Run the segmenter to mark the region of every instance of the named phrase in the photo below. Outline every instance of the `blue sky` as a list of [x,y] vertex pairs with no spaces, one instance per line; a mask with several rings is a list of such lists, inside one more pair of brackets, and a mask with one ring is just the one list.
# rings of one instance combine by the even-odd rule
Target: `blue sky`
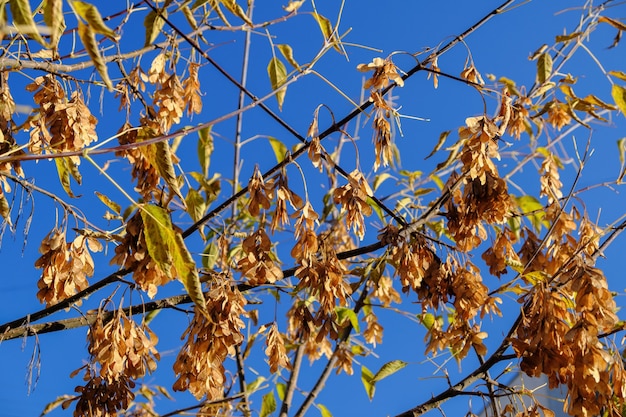
[[[363,79],[355,65],[399,51],[393,61],[402,69],[409,69],[415,61],[407,54],[447,43],[499,4],[493,1],[474,2],[458,1],[431,2],[347,0],[338,32],[350,31],[345,39],[349,60],[332,51],[321,59],[315,68],[353,100],[358,102]],[[401,359],[410,364],[406,368],[379,384],[372,403],[367,398],[359,377],[360,365],[355,363],[355,376],[333,376],[319,399],[335,416],[366,415],[394,415],[421,403],[447,386],[447,381],[436,370],[446,357],[427,360],[424,356],[424,329],[413,321],[394,312],[380,312],[381,323],[385,326],[385,339],[376,356],[357,359],[373,371],[389,360]],[[527,57],[544,43],[551,44],[557,34],[570,33],[578,18],[577,2],[558,0],[547,2],[531,1],[494,18],[438,60],[441,70],[458,76],[470,50],[477,69],[484,75],[504,76],[529,87],[534,81],[536,64]],[[87,360],[85,328],[70,331],[41,335],[37,347],[33,338],[0,342],[0,416],[37,416],[48,402],[61,395],[70,394],[81,381],[68,375]],[[468,116],[483,114],[483,100],[473,88],[451,80],[441,79],[437,90],[423,72],[417,74],[394,92],[405,115],[424,118],[430,121],[403,119],[403,137],[396,137],[404,170],[428,172],[445,157],[444,151],[425,161],[443,130],[456,130]],[[27,200],[15,234],[5,230],[0,255],[5,271],[0,282],[0,324],[43,308],[35,297],[39,272],[32,267],[38,255],[38,244],[53,226],[57,207],[41,195],[33,195],[34,215],[27,242],[23,244],[24,217],[30,212],[31,199]],[[574,140],[582,150],[590,137],[593,153],[576,189],[614,180],[620,172],[616,141],[626,135],[624,119],[620,114],[606,126],[597,126],[592,136],[584,128],[574,130],[563,142],[563,151],[572,157]],[[352,105],[321,79],[310,75],[289,87],[281,116],[304,135],[317,105],[328,104],[337,120],[352,110]],[[247,144],[243,152],[242,180],[246,182],[256,163],[263,172],[276,163],[265,136],[277,137],[290,148],[298,142],[257,108],[245,114],[243,138],[262,137]],[[186,316],[164,311],[153,321],[153,330],[161,336],[157,347],[163,357],[155,374],[144,379],[148,384],[161,384],[170,390],[173,379],[171,366],[182,343],[179,338],[187,324]],[[308,62],[321,46],[322,39],[314,19],[304,14],[272,30],[274,44],[290,43],[297,61]],[[236,89],[208,66],[201,80],[205,110],[188,124],[203,123],[237,108]],[[623,215],[625,203],[621,188],[600,187],[582,194],[589,217],[603,227]],[[96,219],[105,210],[92,191],[105,189],[108,196],[125,206],[123,196],[85,161],[81,166],[84,182],[73,190],[83,196],[74,203]],[[575,90],[580,97],[592,92],[610,103],[610,84],[602,75],[591,56],[582,52],[564,70],[580,78]],[[249,89],[260,97],[270,92],[266,69],[272,48],[262,32],[252,36]],[[211,56],[238,77],[244,37],[210,32]],[[616,31],[602,24],[592,35],[591,47],[607,70],[626,71],[622,45],[608,50]],[[216,148],[210,171],[231,177],[234,121],[215,126]],[[622,239],[616,240],[599,263],[617,294],[618,306],[624,302]],[[91,107],[99,118],[98,133],[102,139],[114,134],[124,121],[112,102],[98,108],[99,89],[90,89]],[[38,186],[63,194],[50,161],[26,162],[23,168]],[[519,306],[514,298],[507,298],[504,305],[505,318],[483,324],[493,348],[516,316]],[[372,167],[370,121],[361,119],[358,127],[363,133],[357,143],[361,167]],[[512,178],[519,188],[511,192],[539,193],[531,165]],[[178,154],[188,170],[197,169],[195,136],[183,139]],[[327,185],[325,178],[306,167],[308,189],[312,200],[319,200]],[[24,381],[30,358],[36,348],[40,354],[40,374],[30,393]],[[23,74],[11,74],[12,91],[17,104],[33,105],[28,94],[19,95],[19,88],[29,80]],[[266,5],[259,1],[254,11],[254,21],[275,16],[281,2]],[[158,410],[163,413],[195,403],[190,395],[182,394],[172,403],[165,401]],[[114,247],[109,245],[107,254],[97,260],[95,281],[115,270],[107,265]],[[339,2],[318,3],[318,11],[335,23],[339,10]],[[138,13],[123,35],[143,39],[142,13]],[[460,369],[451,360],[448,365],[452,382],[473,369],[474,361],[470,360]],[[345,146],[340,163],[349,172],[356,166],[353,148]],[[466,397],[443,407],[450,416],[469,410]],[[113,162],[109,171],[121,181],[128,181],[129,171],[124,163]],[[576,164],[566,163],[562,176],[565,191],[572,185]],[[301,387],[306,391],[320,370],[319,363],[304,373]],[[380,221],[371,216],[365,243],[374,242]],[[277,235],[276,240],[284,252],[285,267],[290,267],[288,255],[289,239]],[[182,285],[176,282],[159,292],[157,298],[182,292]],[[113,289],[108,289],[94,294],[84,307],[92,308]],[[527,136],[510,148],[522,153],[527,149]],[[253,366],[260,374],[267,373],[267,366],[259,359]],[[612,17],[626,16],[625,5],[610,11]],[[492,98],[487,101],[489,116],[496,112],[497,101]],[[331,123],[328,113],[321,112],[320,129]],[[411,312],[420,311],[413,299],[404,297]],[[174,218],[183,229],[191,224],[188,218]],[[98,5],[104,11],[117,11],[118,5]],[[483,405],[475,400],[470,409],[477,413]],[[52,318],[75,316],[77,311],[68,311]],[[501,166],[504,171],[515,161],[504,159]],[[203,249],[195,239],[190,241],[194,251]],[[225,182],[220,200],[231,193]],[[102,166],[113,156],[95,158]],[[50,416],[72,415],[56,409]],[[337,139],[330,138],[325,146],[330,149]],[[357,127],[355,121],[346,128],[353,133]],[[493,286],[496,278],[486,277],[487,285]],[[266,314],[261,322],[272,321],[272,314]],[[308,415],[320,415],[313,408]],[[267,104],[276,109],[273,99]]]

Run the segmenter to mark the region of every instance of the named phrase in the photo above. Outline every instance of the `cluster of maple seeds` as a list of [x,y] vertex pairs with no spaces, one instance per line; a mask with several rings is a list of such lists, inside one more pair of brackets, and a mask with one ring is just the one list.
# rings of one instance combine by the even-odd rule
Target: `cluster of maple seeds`
[[[29,150],[33,153],[78,151],[83,149],[91,143],[97,140],[95,128],[97,121],[83,101],[81,94],[77,90],[72,93],[70,100],[67,100],[65,91],[55,77],[51,75],[37,77],[33,83],[29,84],[26,88],[29,92],[34,92],[34,101],[39,107],[38,116],[30,119],[30,133]],[[72,161],[77,165],[81,162],[78,157],[73,157]]]
[[[122,308],[117,308],[108,321],[104,322],[102,310],[98,311],[98,315],[95,322],[90,328],[87,336],[88,348],[92,362],[74,371],[71,376],[77,375],[81,370],[85,371],[83,378],[85,385],[76,387],[78,396],[65,401],[62,405],[66,409],[72,402],[76,401],[74,416],[91,416],[112,417],[117,416],[119,411],[128,409],[130,403],[134,398],[135,380],[142,377],[156,369],[156,363],[160,358],[155,346],[158,340],[152,331],[145,324],[139,326],[127,316]],[[97,372],[96,362],[100,366]]]
[[206,295],[206,315],[201,313],[197,308],[192,320],[182,337],[188,337],[180,351],[173,366],[174,371],[178,378],[172,387],[177,391],[183,391],[187,390],[198,399],[204,396],[210,401],[222,398],[226,382],[225,371],[223,363],[228,355],[234,354],[234,348],[243,342],[244,337],[241,331],[245,326],[242,319],[246,314],[244,307],[247,299],[235,288],[231,288],[229,281],[215,282],[213,287]]
[[381,166],[389,166],[393,161],[393,148],[390,119],[395,114],[395,110],[384,98],[382,94],[382,90],[389,86],[392,81],[399,87],[404,86],[404,81],[398,73],[398,69],[389,58],[385,59],[377,57],[371,63],[358,65],[357,69],[362,72],[366,72],[373,71],[372,77],[365,82],[364,89],[371,89],[370,94],[370,99],[373,103],[375,108],[373,124],[374,134],[375,156],[374,170],[376,170]]
[[35,263],[35,268],[42,268],[42,274],[38,282],[39,289],[37,296],[40,302],[52,305],[71,296],[88,287],[87,277],[93,276],[94,270],[94,263],[89,251],[96,252],[102,250],[102,245],[96,239],[80,235],[75,238],[73,242],[66,242],[66,236],[65,231],[54,228],[42,241],[40,248],[41,255]]

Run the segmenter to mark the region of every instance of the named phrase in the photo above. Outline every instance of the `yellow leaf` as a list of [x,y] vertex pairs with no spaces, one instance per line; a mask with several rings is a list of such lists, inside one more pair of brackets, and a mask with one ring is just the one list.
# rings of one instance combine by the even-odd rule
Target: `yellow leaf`
[[446,139],[451,132],[452,131],[445,131],[440,134],[438,142],[435,147],[428,156],[423,159],[428,159],[436,153],[443,145]]
[[76,197],[72,191],[70,185],[71,178],[74,178],[79,185],[82,183],[82,177],[79,172],[77,166],[70,157],[60,157],[55,159],[54,157],[57,168],[57,170],[62,187],[71,198],[75,198]]
[[624,81],[626,81],[626,73],[625,73],[621,71],[609,71],[608,74],[615,77],[620,79]]
[[0,187],[0,215],[4,220],[7,224],[11,225],[10,208],[10,206],[2,189]]
[[119,36],[105,24],[97,8],[91,4],[83,1],[74,0],[71,3],[76,13],[88,23],[93,32],[101,34],[115,41],[119,39]]
[[[35,40],[44,46],[48,46],[40,34],[33,18],[33,14],[31,9],[29,0],[10,0],[9,3],[14,25],[20,33],[27,34],[31,36]],[[4,3],[3,1],[2,7],[4,7]]]
[[614,84],[612,88],[612,96],[617,106],[624,115],[626,115],[626,90],[624,87]]
[[240,5],[234,0],[219,0],[229,11],[235,15],[240,18],[249,25],[253,27],[253,22],[249,18]]
[[105,195],[97,191],[95,191],[96,196],[100,199],[100,201],[117,214],[121,214],[121,206],[115,202]]
[[617,180],[617,184],[622,183],[624,177],[626,173],[626,160],[625,156],[626,152],[626,137],[625,137],[618,140],[617,143],[619,155],[620,167],[620,173]]
[[283,162],[282,161],[285,157],[288,151],[286,146],[279,140],[273,137],[268,137],[271,146],[276,158],[277,162],[278,163]]
[[107,66],[100,52],[95,38],[95,34],[89,25],[85,24],[79,20],[78,25],[78,33],[81,40],[95,67],[109,91],[113,91],[113,86],[108,74]]
[[170,277],[174,266],[177,277],[183,284],[192,301],[202,314],[207,314],[206,303],[201,288],[201,284],[195,263],[184,243],[181,233],[173,228],[169,215],[165,209],[154,205],[143,205],[140,213],[144,226],[144,233],[148,254],[161,268]]
[[302,6],[305,1],[306,0],[297,0],[299,1],[291,0],[287,6],[283,6],[283,8],[287,13],[291,13],[296,11]]
[[334,31],[329,19],[321,15],[314,11],[313,16],[317,22],[321,30],[326,41],[334,47],[338,52],[343,53],[339,45],[339,41],[335,35]]
[[286,87],[284,88],[280,88],[285,84],[287,78],[287,74],[286,69],[283,63],[277,57],[273,57],[268,65],[267,69],[271,84],[273,90],[276,91],[276,96],[280,110],[282,110],[282,106],[283,104],[286,91]]
[[154,155],[155,157],[153,161],[160,175],[174,194],[180,198],[181,202],[185,202],[180,190],[176,176],[169,144],[165,141],[159,141],[153,145],[155,151]]
[[361,372],[361,380],[370,401],[372,400],[375,393],[375,381],[373,381],[373,374],[366,366],[362,365]]
[[291,65],[297,70],[300,66],[295,60],[293,56],[293,51],[291,47],[289,45],[285,44],[278,44],[277,47],[281,53],[289,63]]
[[43,7],[44,21],[50,29],[50,47],[56,51],[59,40],[66,27],[63,11],[63,0],[45,0]]
[[144,46],[149,46],[155,41],[164,25],[165,21],[161,16],[166,17],[168,16],[166,7],[159,9],[159,13],[153,10],[147,15],[144,21],[144,26],[146,30],[145,35],[145,41]]
[[548,80],[552,72],[552,66],[553,64],[551,55],[548,53],[542,53],[539,57],[537,61],[537,80],[539,84],[542,84]]

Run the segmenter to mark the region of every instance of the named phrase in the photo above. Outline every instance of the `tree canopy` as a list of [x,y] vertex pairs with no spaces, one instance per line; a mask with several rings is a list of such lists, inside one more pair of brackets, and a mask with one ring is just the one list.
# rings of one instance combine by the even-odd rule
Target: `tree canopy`
[[[279,416],[380,414],[412,417],[429,413],[527,417],[555,415],[539,395],[510,377],[519,372],[564,389],[563,410],[575,417],[623,415],[626,391],[620,312],[622,261],[619,248],[626,215],[620,193],[626,169],[626,70],[621,36],[626,27],[623,2],[506,2],[489,6],[455,3],[421,5],[284,0],[284,4],[229,0],[143,0],[103,4],[74,0],[3,0],[0,6],[0,207],[5,273],[3,277],[0,357],[12,370],[3,374],[3,386],[16,379],[14,351],[29,345],[24,391],[43,393],[41,414],[85,416]],[[44,379],[57,380],[57,392]]]

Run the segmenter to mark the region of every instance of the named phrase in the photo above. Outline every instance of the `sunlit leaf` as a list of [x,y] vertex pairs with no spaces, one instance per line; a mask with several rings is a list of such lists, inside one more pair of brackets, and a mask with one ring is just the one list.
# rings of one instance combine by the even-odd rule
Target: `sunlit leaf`
[[400,360],[393,360],[383,365],[380,369],[374,376],[372,379],[373,383],[379,381],[397,372],[402,369],[408,365],[408,363]]
[[276,57],[273,57],[268,65],[267,70],[270,79],[272,90],[276,92],[276,96],[279,107],[282,111],[282,107],[284,100],[286,92],[286,87],[282,87],[285,83],[287,79],[287,74],[286,69],[284,65],[281,60]]
[[187,207],[187,211],[194,222],[196,222],[201,219],[204,214],[206,210],[206,204],[204,199],[200,193],[194,188],[190,188],[185,198],[185,202]]
[[[35,40],[46,47],[47,44],[42,37],[35,23],[29,0],[10,0],[9,3],[10,8],[13,18],[13,22],[17,30],[21,33],[29,35]],[[4,7],[4,1],[1,5]]]
[[338,52],[343,53],[339,45],[339,41],[335,35],[332,25],[329,19],[321,15],[314,11],[313,16],[317,22],[324,37],[326,41],[334,47]]
[[429,155],[424,158],[428,159],[436,153],[442,147],[445,142],[446,138],[448,137],[451,132],[452,131],[445,131],[441,133],[439,137],[438,142],[434,148]]
[[612,92],[612,96],[614,100],[616,105],[626,117],[626,88],[613,83]]
[[10,206],[8,201],[6,198],[5,194],[0,187],[0,215],[4,220],[7,224],[11,225],[12,224],[10,214]]
[[283,8],[287,13],[291,13],[298,10],[303,4],[306,0],[291,0],[288,4],[287,6],[283,6]]
[[205,247],[202,256],[202,266],[207,269],[212,269],[215,265],[217,261],[219,255],[219,251],[218,247],[215,243],[211,242]]
[[232,13],[241,19],[249,25],[253,27],[253,23],[246,14],[242,7],[234,0],[220,0],[221,3]]
[[293,51],[291,47],[287,44],[278,44],[277,47],[283,56],[287,61],[290,65],[292,65],[297,70],[300,66],[295,60],[293,55]]
[[393,178],[392,174],[386,173],[382,173],[375,176],[372,186],[374,191],[375,191],[379,188],[382,183],[388,179]]
[[506,86],[507,89],[509,94],[513,96],[521,96],[520,92],[518,90],[514,81],[508,78],[504,77],[500,77],[498,81]]
[[273,151],[276,158],[277,163],[281,163],[284,159],[287,154],[288,150],[286,146],[285,146],[283,142],[273,137],[268,137],[271,146]]
[[552,73],[552,66],[553,64],[551,55],[548,53],[543,53],[538,57],[537,64],[537,80],[539,84],[545,83],[550,77]]
[[423,325],[424,325],[427,330],[430,330],[433,326],[435,322],[436,318],[435,317],[432,313],[424,313],[418,315],[418,318]]
[[621,71],[609,71],[608,74],[617,78],[621,80],[626,81],[626,73],[625,73]]
[[262,384],[268,379],[264,378],[266,377],[260,376],[255,379],[255,380],[251,382],[246,385],[246,391],[249,395],[259,389]]
[[286,385],[283,383],[277,383],[276,386],[276,392],[278,397],[280,401],[284,401],[285,397],[286,389]]
[[346,320],[350,320],[349,321],[357,333],[361,332],[360,331],[358,318],[356,314],[352,309],[344,307],[335,307],[335,311],[337,315],[337,322],[342,325]]
[[260,414],[259,413],[260,417],[266,417],[273,413],[277,408],[275,396],[274,396],[273,392],[269,392],[263,396]]
[[181,201],[185,201],[181,193],[176,176],[171,154],[170,147],[167,141],[160,141],[150,146],[154,146],[154,163],[160,175],[173,193],[180,198]]
[[115,41],[119,39],[119,36],[111,29],[104,22],[101,15],[96,7],[92,4],[83,1],[74,0],[71,3],[75,11],[86,21],[93,32],[101,34]]
[[155,41],[164,25],[166,21],[160,16],[167,17],[168,15],[167,9],[165,7],[158,10],[159,12],[152,10],[146,16],[144,20],[145,34],[145,41],[144,46],[149,46]]
[[368,368],[363,365],[361,368],[361,380],[370,401],[372,400],[375,393],[375,382],[373,379],[374,375]]
[[332,413],[328,410],[328,408],[321,404],[317,404],[317,408],[320,410],[321,416],[322,417],[333,417]]
[[96,196],[99,198],[102,203],[103,203],[115,213],[119,215],[120,213],[121,215],[121,206],[115,202],[105,195],[97,191],[95,191]]
[[95,34],[91,27],[79,21],[78,24],[78,34],[88,54],[93,62],[95,67],[109,91],[113,91],[113,86],[108,74],[107,67],[103,57],[100,53],[95,37]]
[[141,207],[141,215],[144,226],[144,233],[148,254],[160,267],[165,273],[171,276],[173,266],[178,278],[183,284],[187,292],[199,311],[206,314],[206,304],[201,288],[200,279],[194,261],[186,247],[180,232],[174,229],[169,215],[165,209],[151,204],[147,204]]
[[63,0],[45,0],[43,5],[44,21],[50,29],[49,45],[52,49],[56,50],[60,38],[66,27],[63,11]]
[[70,183],[73,177],[79,185],[82,183],[82,177],[79,172],[77,166],[70,157],[60,157],[58,158],[54,158],[56,164],[57,170],[61,184],[66,193],[71,197],[74,198],[76,197],[72,191]]
[[515,197],[515,201],[516,201],[521,211],[521,214],[527,217],[536,231],[540,231],[542,226],[548,228],[549,224],[545,219],[545,213],[543,205],[534,197],[529,195],[525,195],[527,196]]

